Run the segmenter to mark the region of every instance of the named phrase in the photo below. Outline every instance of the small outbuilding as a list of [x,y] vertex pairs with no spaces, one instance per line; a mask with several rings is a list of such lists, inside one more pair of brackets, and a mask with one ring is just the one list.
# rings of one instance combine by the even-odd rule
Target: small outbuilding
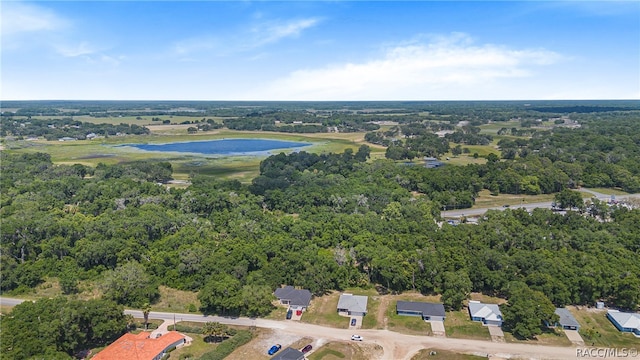
[[402,301],[398,301],[396,305],[396,312],[398,315],[411,316],[417,316],[421,317],[424,321],[445,321],[445,310],[443,304],[437,303],[415,302]]

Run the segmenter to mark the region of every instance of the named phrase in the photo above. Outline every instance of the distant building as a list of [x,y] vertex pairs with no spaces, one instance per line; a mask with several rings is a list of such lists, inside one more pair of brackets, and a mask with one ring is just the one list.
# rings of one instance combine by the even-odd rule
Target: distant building
[[67,141],[75,141],[78,139],[71,137],[64,137],[57,139],[62,142]]
[[178,332],[171,331],[157,338],[150,338],[150,332],[142,332],[138,334],[127,333],[121,337],[91,358],[93,360],[159,360],[163,358],[168,351],[185,343],[186,337]]

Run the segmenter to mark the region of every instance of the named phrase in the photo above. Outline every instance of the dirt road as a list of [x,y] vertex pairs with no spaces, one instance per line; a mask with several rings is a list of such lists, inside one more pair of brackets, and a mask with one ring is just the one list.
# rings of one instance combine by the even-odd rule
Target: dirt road
[[[576,358],[576,347],[561,347],[507,343],[497,343],[486,341],[436,337],[407,335],[385,330],[361,330],[357,333],[364,337],[364,342],[379,345],[384,349],[384,354],[376,360],[392,360],[409,359],[416,353],[422,349],[427,348],[446,350],[463,353],[482,355],[491,355],[503,358],[532,359],[571,359]],[[189,321],[200,322],[215,321],[226,324],[267,328],[286,334],[291,334],[329,341],[349,341],[353,332],[345,329],[338,329],[297,322],[260,319],[207,316],[191,314],[175,314],[175,321]],[[170,313],[150,312],[149,319],[173,320],[174,314]],[[142,312],[126,310],[126,313],[131,314],[137,317],[142,317]]]

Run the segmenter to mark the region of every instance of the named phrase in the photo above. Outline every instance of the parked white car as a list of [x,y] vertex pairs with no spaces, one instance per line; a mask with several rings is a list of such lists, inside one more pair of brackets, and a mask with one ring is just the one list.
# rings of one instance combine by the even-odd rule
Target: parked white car
[[359,335],[352,335],[351,338],[351,340],[358,341],[363,341],[363,338]]

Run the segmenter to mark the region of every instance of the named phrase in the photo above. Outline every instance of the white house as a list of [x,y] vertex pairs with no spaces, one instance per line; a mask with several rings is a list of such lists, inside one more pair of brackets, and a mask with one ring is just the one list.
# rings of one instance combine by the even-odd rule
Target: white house
[[498,305],[496,304],[485,304],[478,301],[469,301],[468,309],[472,321],[479,321],[483,323],[483,325],[497,326],[501,326],[503,321],[503,317]]

